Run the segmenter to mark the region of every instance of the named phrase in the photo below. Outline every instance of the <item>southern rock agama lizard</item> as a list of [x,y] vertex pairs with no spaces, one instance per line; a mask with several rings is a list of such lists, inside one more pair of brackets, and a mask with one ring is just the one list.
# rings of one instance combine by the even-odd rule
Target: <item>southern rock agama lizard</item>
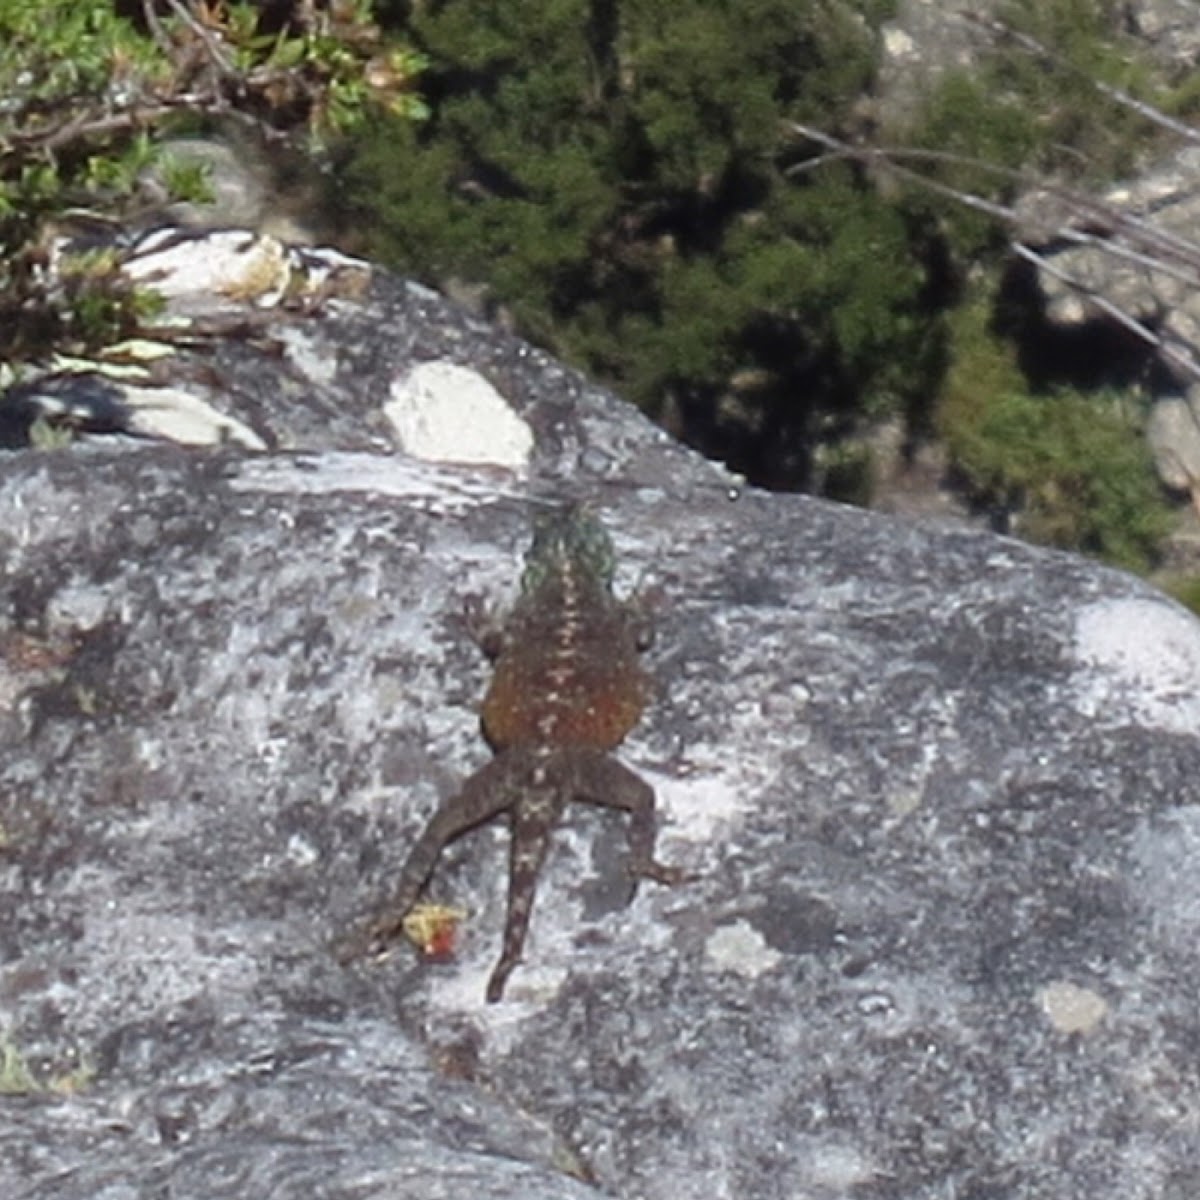
[[509,895],[502,954],[487,984],[487,1001],[498,1001],[522,953],[540,870],[553,832],[568,801],[580,800],[628,811],[629,870],[635,887],[640,876],[671,885],[685,878],[683,871],[655,861],[655,796],[652,788],[610,754],[639,720],[649,695],[648,681],[638,660],[649,625],[636,603],[618,600],[612,590],[615,561],[611,540],[599,522],[585,510],[572,505],[538,522],[522,578],[521,594],[505,621],[485,628],[477,618],[476,638],[496,666],[481,709],[481,724],[496,756],[467,779],[459,792],[442,803],[409,853],[393,896],[367,926],[345,944],[342,959],[370,952],[396,939],[446,843],[507,809],[511,820]]

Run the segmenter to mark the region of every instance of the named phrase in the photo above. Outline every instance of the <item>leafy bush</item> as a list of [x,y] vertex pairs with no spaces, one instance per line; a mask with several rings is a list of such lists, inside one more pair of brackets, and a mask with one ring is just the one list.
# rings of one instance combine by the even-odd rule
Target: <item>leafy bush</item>
[[937,422],[954,464],[981,505],[1015,518],[1016,532],[1032,541],[1084,551],[1131,570],[1146,571],[1154,562],[1157,546],[1167,530],[1168,512],[1142,435],[1143,409],[1136,396],[1105,389],[1091,394],[1063,387],[1038,394],[1029,391],[1017,363],[1015,349],[988,330],[985,305],[976,303],[964,308],[956,319],[953,364],[940,395]]
[[[85,345],[121,334],[143,301],[119,290],[115,272],[89,268],[75,273],[76,286],[52,293],[46,287],[44,263],[55,223],[84,211],[90,220],[117,214],[155,155],[150,133],[188,123],[231,120],[280,137],[302,129],[313,135],[351,128],[374,106],[411,121],[425,112],[412,86],[424,62],[412,50],[386,43],[371,21],[369,0],[343,0],[263,6],[219,0],[148,0],[136,7],[112,0],[0,0],[0,256],[0,360],[15,361],[77,338]],[[174,181],[194,191],[200,182],[175,172]]]
[[785,132],[788,119],[845,120],[871,82],[875,53],[872,31],[889,9],[879,3],[804,5],[791,0],[679,0],[669,5],[642,0],[597,7],[582,0],[538,0],[496,7],[450,0],[413,10],[409,33],[430,59],[431,121],[421,129],[386,126],[364,130],[346,182],[354,226],[371,229],[371,252],[435,283],[487,281],[493,301],[512,315],[522,332],[616,386],[678,433],[765,483],[804,484],[813,448],[879,412],[894,412],[930,384],[934,342],[925,296],[926,275],[908,219],[854,169],[835,169],[790,183],[784,173],[796,154]]
[[1159,581],[1159,586],[1175,599],[1200,617],[1200,576],[1191,575],[1189,576],[1178,576]]

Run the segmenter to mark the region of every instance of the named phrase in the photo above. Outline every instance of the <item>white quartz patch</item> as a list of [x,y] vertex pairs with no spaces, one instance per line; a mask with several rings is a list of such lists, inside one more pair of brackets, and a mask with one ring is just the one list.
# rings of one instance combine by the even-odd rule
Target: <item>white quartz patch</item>
[[745,921],[739,920],[731,924],[720,927],[709,936],[706,947],[706,959],[709,967],[718,971],[734,973],[748,979],[753,979],[775,968],[780,961],[781,955],[767,944],[762,935]]
[[1108,1005],[1102,997],[1090,988],[1083,987],[1066,980],[1055,980],[1040,988],[1037,994],[1037,1001],[1043,1013],[1057,1032],[1067,1034],[1086,1034],[1092,1032],[1108,1014]]
[[395,381],[383,409],[404,452],[427,461],[497,465],[521,472],[527,465],[533,448],[532,431],[497,390],[477,372],[451,362],[433,361],[419,364]]
[[1200,733],[1200,620],[1175,604],[1150,598],[1125,598],[1099,601],[1084,608],[1076,618],[1074,649],[1079,666],[1075,680],[1075,705],[1085,715],[1107,724],[1133,723],[1171,733]]

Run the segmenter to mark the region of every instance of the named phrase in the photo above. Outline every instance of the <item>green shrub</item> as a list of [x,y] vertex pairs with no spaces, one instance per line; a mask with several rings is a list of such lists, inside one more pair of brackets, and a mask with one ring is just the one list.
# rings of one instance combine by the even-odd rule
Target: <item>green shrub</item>
[[537,0],[498,7],[448,0],[414,11],[409,32],[429,58],[433,117],[426,127],[364,129],[344,182],[352,200],[350,226],[372,229],[371,253],[435,284],[461,279],[488,284],[491,298],[513,316],[521,332],[600,377],[698,443],[762,480],[779,466],[740,458],[738,446],[784,446],[802,465],[817,444],[880,412],[896,412],[930,385],[934,344],[918,240],[905,213],[881,198],[861,173],[844,165],[791,182],[784,173],[797,152],[786,128],[789,119],[845,120],[871,82],[875,52],[872,31],[890,7],[882,4],[804,5],[791,0],[683,0],[596,6],[581,0]]
[[[423,106],[413,87],[424,61],[407,47],[385,41],[372,21],[369,0],[325,0],[292,6],[153,0],[133,6],[113,0],[0,0],[0,277],[0,361],[12,362],[58,349],[78,349],[127,333],[145,300],[120,289],[117,274],[86,263],[64,289],[48,288],[44,268],[50,241],[64,222],[119,217],[141,174],[156,158],[152,134],[221,120],[281,136],[345,130],[380,108],[408,121],[423,116]],[[203,188],[194,171],[167,170],[166,179],[187,199]]]
[[1164,591],[1193,612],[1200,616],[1200,576],[1190,575],[1175,577],[1157,581],[1159,585]]
[[1128,569],[1144,572],[1154,563],[1157,547],[1168,528],[1168,512],[1142,433],[1144,409],[1136,396],[1111,390],[1088,393],[1061,387],[1038,395],[1030,392],[1018,367],[1014,348],[988,331],[985,307],[977,302],[963,309],[955,323],[954,359],[938,401],[937,424],[953,463],[980,504],[1014,515],[1015,532],[1035,542],[1082,551]]

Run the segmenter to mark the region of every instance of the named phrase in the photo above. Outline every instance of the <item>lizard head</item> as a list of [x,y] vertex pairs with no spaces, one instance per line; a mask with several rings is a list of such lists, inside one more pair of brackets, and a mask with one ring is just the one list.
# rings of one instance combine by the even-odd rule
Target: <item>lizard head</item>
[[615,570],[615,554],[611,540],[599,521],[583,507],[573,505],[536,520],[533,541],[526,558],[526,566],[522,578],[522,591],[535,592],[548,578],[570,569],[592,578],[606,588],[611,588]]

